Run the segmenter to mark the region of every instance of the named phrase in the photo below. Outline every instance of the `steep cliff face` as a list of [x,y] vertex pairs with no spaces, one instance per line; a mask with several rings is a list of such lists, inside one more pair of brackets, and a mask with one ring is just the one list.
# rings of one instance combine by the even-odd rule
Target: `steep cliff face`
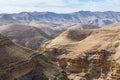
[[70,30],[66,31],[60,35],[60,36],[53,40],[48,42],[42,46],[41,45],[40,51],[43,52],[44,55],[50,58],[54,61],[69,74],[68,75],[69,79],[74,80],[113,80],[119,80],[120,78],[119,73],[120,75],[120,62],[119,64],[120,58],[120,25],[118,24],[116,25],[111,25],[110,27],[93,30],[78,30],[80,29],[74,30]]
[[59,68],[55,65],[49,60],[44,56],[38,53],[26,48],[24,48],[20,46],[16,45],[11,41],[7,38],[1,35],[0,36],[0,80],[67,80],[67,78],[65,74],[65,73],[62,72],[62,69]]
[[[62,67],[68,74],[69,72],[68,76],[70,80],[71,79],[75,80],[73,79],[77,80],[74,78],[78,78],[78,80],[81,79],[93,80],[95,79],[100,80],[98,79],[105,80],[114,80],[112,79],[118,80],[120,79],[119,75],[120,73],[116,71],[119,71],[120,68],[118,68],[119,64],[118,63],[114,61],[109,59],[109,56],[110,58],[113,54],[114,56],[114,53],[104,50],[100,50],[102,51],[92,51],[86,52],[85,51],[84,56],[79,56],[78,58],[74,59],[73,59],[68,58],[58,59],[56,63],[58,63],[58,65]],[[117,69],[119,70],[116,70]]]

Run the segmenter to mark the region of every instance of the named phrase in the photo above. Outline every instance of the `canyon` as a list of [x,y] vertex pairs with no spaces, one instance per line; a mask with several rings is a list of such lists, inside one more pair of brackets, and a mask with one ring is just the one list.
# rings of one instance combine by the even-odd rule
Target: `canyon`
[[25,12],[9,14],[0,14],[0,80],[120,80],[120,12],[108,11],[102,12],[80,11],[79,12],[69,13],[64,14],[51,12]]
[[18,45],[13,43],[12,41],[5,37],[1,35],[0,36],[0,80],[68,80],[65,73],[58,67],[51,61],[41,54],[37,52],[27,48],[24,48]]
[[119,62],[120,58],[119,54],[120,50],[120,24],[115,24],[104,28],[88,30],[74,29],[70,29],[64,32],[54,39],[50,41],[47,42],[40,47],[39,50],[44,55],[55,62],[58,65],[67,72],[68,78],[71,80],[119,80],[120,78],[120,64]]

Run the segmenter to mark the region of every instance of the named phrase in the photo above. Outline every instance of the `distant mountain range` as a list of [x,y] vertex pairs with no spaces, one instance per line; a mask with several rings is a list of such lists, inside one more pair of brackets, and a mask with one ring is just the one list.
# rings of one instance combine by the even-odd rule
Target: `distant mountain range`
[[102,26],[114,23],[116,23],[120,22],[120,12],[107,11],[105,12],[99,12],[83,11],[78,11],[80,12],[68,13],[64,14],[49,12],[23,12],[16,14],[18,13],[10,14],[0,14],[0,24],[16,23],[27,23],[36,22],[43,21],[58,22],[72,22],[84,24],[91,24],[99,26]]

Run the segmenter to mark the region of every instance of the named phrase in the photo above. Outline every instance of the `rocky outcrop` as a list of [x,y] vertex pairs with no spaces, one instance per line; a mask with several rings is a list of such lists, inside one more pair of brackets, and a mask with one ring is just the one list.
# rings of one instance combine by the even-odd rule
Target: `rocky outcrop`
[[[120,65],[116,63],[112,60],[109,60],[109,56],[110,58],[113,54],[114,56],[114,53],[104,50],[100,50],[102,51],[95,51],[83,53],[86,55],[82,56],[77,57],[79,58],[74,59],[66,58],[58,59],[54,60],[56,63],[57,64],[68,73],[68,75],[69,79],[74,80],[75,77],[79,77],[81,79],[91,80],[96,79],[107,80],[105,79],[112,78],[109,80],[116,79],[114,80],[119,80],[120,77],[119,76],[115,76],[115,74],[119,75],[119,68],[120,67],[116,66],[117,65],[115,64]],[[73,76],[74,74],[74,78],[71,77],[71,75]],[[76,75],[77,74],[79,75]],[[85,75],[82,75],[83,74]]]
[[[56,58],[52,56],[51,60],[52,60],[59,66],[67,73],[70,80],[76,80],[75,78],[90,80],[96,79],[99,80],[99,79],[102,80],[119,80],[120,78],[119,76],[120,72],[120,64],[115,61],[111,59],[108,59],[115,54],[115,53],[104,50],[100,50],[102,51],[95,51],[87,52],[83,53],[86,55],[82,56],[77,56],[79,57],[75,59],[65,58],[60,58],[62,59]],[[70,77],[73,76],[75,77]],[[51,57],[50,55],[49,57]]]
[[24,48],[15,44],[7,38],[1,35],[0,36],[0,80],[68,80],[66,76],[66,73],[63,72],[62,69],[61,69],[51,62],[51,61],[41,54],[39,54],[39,53],[26,48]]
[[[120,34],[120,29],[119,25],[112,25],[112,26],[105,28],[98,29],[94,30],[81,30],[83,31],[77,29],[77,30],[66,31],[56,38],[55,39],[48,42],[42,46],[41,46],[40,50],[42,48],[41,53],[42,51],[44,55],[50,58],[66,72],[70,80],[119,80],[120,78],[119,73],[120,75],[120,62],[119,64],[120,58]],[[75,36],[74,36],[75,34],[77,35]],[[78,37],[75,37],[77,36],[78,34]],[[84,37],[82,36],[83,34],[84,36]],[[72,32],[73,31],[75,32]],[[86,32],[87,31],[89,32]],[[71,34],[72,33],[74,34]],[[71,37],[68,37],[69,36]]]

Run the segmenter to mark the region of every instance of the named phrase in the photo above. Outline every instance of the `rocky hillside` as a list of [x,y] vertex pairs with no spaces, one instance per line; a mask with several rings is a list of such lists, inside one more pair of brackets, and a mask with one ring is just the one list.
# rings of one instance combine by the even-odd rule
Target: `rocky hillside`
[[102,12],[98,12],[84,11],[81,11],[72,13],[65,14],[61,14],[50,12],[23,12],[16,14],[0,14],[0,24],[16,23],[29,23],[34,22],[45,21],[60,22],[72,22],[84,24],[91,24],[101,26],[110,24],[120,22],[120,12],[114,12],[110,11]]
[[115,25],[111,25],[105,28],[98,29],[92,30],[71,29],[70,29],[62,33],[61,35],[54,39],[45,43],[45,44],[40,47],[39,51],[42,52],[43,52],[44,55],[48,57],[52,60],[54,61],[66,71],[68,76],[70,80],[120,80],[120,24],[113,24]]
[[54,36],[49,35],[44,31],[39,28],[33,26],[18,24],[12,24],[8,25],[4,25],[0,27],[0,33],[6,36],[14,42],[23,46],[28,47],[32,49],[37,49],[39,45],[43,44],[41,43],[47,40],[51,40],[50,39],[54,38]]
[[64,72],[59,68],[55,65],[49,60],[44,56],[38,53],[26,48],[24,48],[15,44],[7,38],[1,35],[0,36],[0,80],[67,80],[67,77],[65,76],[65,72]]
[[35,50],[39,48],[38,47],[46,41],[50,40],[54,38],[60,34],[62,32],[68,29],[72,29],[77,28],[86,29],[90,28],[91,29],[95,28],[99,28],[99,27],[92,25],[82,25],[75,23],[56,23],[44,22],[39,23],[41,24],[33,23],[29,24],[31,25],[25,24],[14,24],[4,25],[0,26],[0,33],[6,36],[14,42],[23,46],[26,47],[30,48]]

